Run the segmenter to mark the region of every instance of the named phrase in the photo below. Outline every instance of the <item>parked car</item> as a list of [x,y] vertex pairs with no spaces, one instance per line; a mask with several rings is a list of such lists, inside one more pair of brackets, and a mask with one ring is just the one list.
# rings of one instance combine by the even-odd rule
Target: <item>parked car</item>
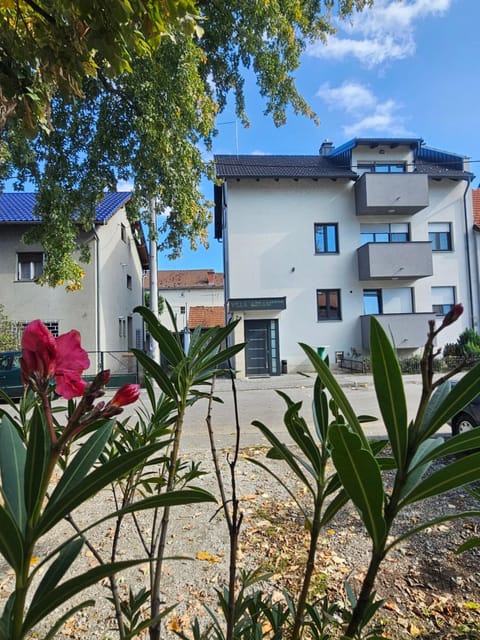
[[11,351],[7,352],[0,352],[0,389],[5,393],[12,398],[20,398],[24,392],[24,387],[21,380],[20,360],[21,352],[17,351]]
[[[468,431],[480,425],[480,395],[458,413],[452,417],[450,423],[452,430],[452,434],[455,435]],[[456,383],[452,381],[452,386]]]

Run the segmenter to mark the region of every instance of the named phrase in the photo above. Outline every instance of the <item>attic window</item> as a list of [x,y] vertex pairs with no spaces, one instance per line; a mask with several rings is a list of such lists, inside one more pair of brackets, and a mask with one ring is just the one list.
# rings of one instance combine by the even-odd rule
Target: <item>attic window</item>
[[121,227],[121,237],[122,241],[126,243],[127,242],[126,227],[122,222]]
[[43,252],[23,252],[21,253],[17,253],[17,262],[18,266],[17,271],[18,281],[34,281],[40,277],[43,273]]

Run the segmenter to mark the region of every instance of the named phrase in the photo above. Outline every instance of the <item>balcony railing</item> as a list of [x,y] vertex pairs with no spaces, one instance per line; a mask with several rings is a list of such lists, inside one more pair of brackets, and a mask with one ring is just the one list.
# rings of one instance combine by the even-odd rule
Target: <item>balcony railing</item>
[[[425,344],[427,337],[429,320],[435,320],[437,316],[433,313],[396,313],[394,314],[383,314],[374,316],[391,339],[393,344],[396,349],[417,349]],[[360,317],[361,321],[362,347],[369,352],[370,348],[370,315],[365,315]]]
[[356,215],[412,215],[427,207],[429,203],[428,178],[426,174],[412,173],[364,173],[355,184],[356,210]]
[[390,279],[412,280],[433,275],[432,247],[430,241],[415,242],[369,243],[357,248],[359,280]]

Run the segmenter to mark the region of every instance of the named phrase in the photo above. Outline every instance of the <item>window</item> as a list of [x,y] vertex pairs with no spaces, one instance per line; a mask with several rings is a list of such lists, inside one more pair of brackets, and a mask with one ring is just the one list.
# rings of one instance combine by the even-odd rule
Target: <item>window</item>
[[42,275],[43,271],[43,252],[26,252],[17,254],[18,270],[18,280],[25,281],[34,281]]
[[318,321],[333,320],[341,320],[340,293],[340,289],[329,289],[325,290],[317,290],[317,315]]
[[127,288],[131,290],[132,288],[132,279],[131,275],[126,274],[126,282]]
[[[42,320],[43,323],[52,334],[55,338],[59,336],[59,323],[56,321],[46,321]],[[28,322],[23,322],[21,323],[20,323],[23,329],[27,326]]]
[[361,224],[360,227],[361,245],[368,243],[374,243],[387,242],[391,243],[396,242],[407,242],[410,240],[409,227],[409,223],[384,223],[382,224]]
[[120,316],[118,319],[119,337],[121,338],[125,338],[126,336],[126,322],[124,317]]
[[364,315],[394,314],[395,313],[413,313],[413,290],[409,287],[401,287],[403,288],[383,289],[366,289],[363,291],[364,311]]
[[357,173],[364,173],[368,172],[375,173],[401,173],[406,172],[406,163],[377,163],[374,162],[370,163],[357,163]]
[[335,223],[329,223],[321,224],[315,224],[315,254],[334,254],[338,253],[338,225]]
[[377,315],[383,313],[382,308],[382,297],[380,289],[368,289],[363,291],[364,315]]
[[432,244],[432,251],[448,251],[452,250],[452,246],[451,227],[450,223],[429,223],[428,227],[429,239]]
[[122,222],[121,227],[121,240],[126,243],[127,241],[126,232],[126,228],[124,224]]
[[440,287],[431,287],[432,303],[432,308],[433,312],[439,315],[445,315],[452,307],[455,303],[455,288],[450,286],[444,286]]

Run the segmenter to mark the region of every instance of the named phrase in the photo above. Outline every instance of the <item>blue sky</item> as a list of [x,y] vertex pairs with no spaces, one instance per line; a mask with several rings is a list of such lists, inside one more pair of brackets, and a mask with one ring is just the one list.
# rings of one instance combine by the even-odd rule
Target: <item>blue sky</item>
[[[321,120],[320,126],[316,126],[306,118],[288,114],[287,124],[277,129],[263,113],[264,107],[251,78],[247,83],[247,111],[252,125],[247,129],[235,124],[234,111],[227,109],[218,119],[219,134],[214,143],[213,154],[316,154],[322,141],[328,138],[337,146],[354,137],[410,136],[422,138],[428,146],[461,154],[471,158],[476,187],[480,181],[480,148],[477,117],[480,110],[480,101],[477,71],[480,60],[480,0],[376,0],[374,8],[355,15],[351,21],[337,24],[338,32],[325,44],[319,43],[309,47],[296,74],[297,87]],[[182,259],[172,261],[159,254],[159,269],[213,268],[217,271],[223,270],[221,245],[213,239],[213,229],[209,248],[190,252],[186,246]],[[210,199],[213,195],[213,185],[204,184],[205,193]]]

